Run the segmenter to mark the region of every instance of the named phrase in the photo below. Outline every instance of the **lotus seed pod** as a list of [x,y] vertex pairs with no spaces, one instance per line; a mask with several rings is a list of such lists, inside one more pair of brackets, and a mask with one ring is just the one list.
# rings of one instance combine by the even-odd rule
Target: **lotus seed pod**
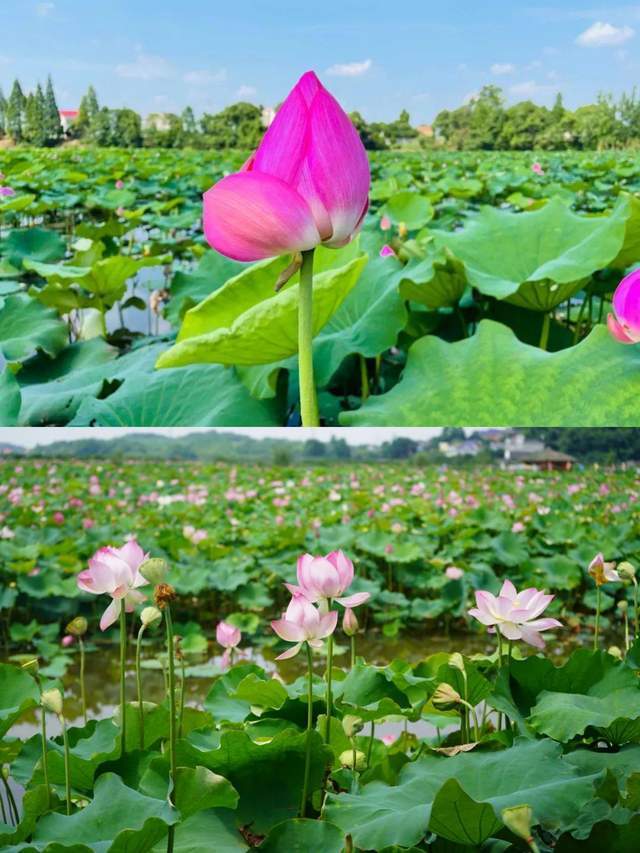
[[[340,764],[344,767],[353,768],[354,750],[346,750],[340,754],[339,758]],[[366,769],[366,757],[364,753],[356,749],[355,754],[355,769],[359,771]]]
[[344,732],[347,737],[352,737],[362,731],[364,724],[363,720],[358,716],[346,714],[342,720],[342,724]]
[[529,843],[532,839],[531,832],[531,826],[533,815],[531,807],[525,804],[503,809],[501,815],[504,825],[515,835]]
[[157,621],[162,617],[162,613],[158,608],[153,606],[149,606],[144,608],[140,614],[140,618],[143,626],[147,626]]
[[628,603],[626,600],[622,600],[617,603],[617,607],[624,615],[628,609]]
[[41,695],[41,702],[44,709],[61,716],[63,712],[63,698],[60,690],[55,688],[50,690],[44,691]]
[[146,560],[140,565],[139,570],[140,574],[150,582],[155,585],[163,583],[169,571],[169,567],[166,561],[161,558],[151,558]]
[[439,710],[450,710],[461,703],[462,700],[460,695],[452,686],[447,683],[442,683],[437,687],[432,699],[432,704]]
[[619,564],[617,570],[620,577],[624,580],[632,581],[635,579],[636,571],[634,566],[630,562],[626,561]]
[[75,637],[83,637],[88,628],[88,623],[86,618],[82,616],[77,616],[67,625],[65,630],[67,634],[69,634]]

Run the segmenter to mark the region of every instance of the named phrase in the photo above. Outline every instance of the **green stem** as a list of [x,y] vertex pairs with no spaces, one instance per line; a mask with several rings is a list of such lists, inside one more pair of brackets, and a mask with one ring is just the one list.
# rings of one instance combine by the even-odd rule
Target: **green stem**
[[136,677],[139,721],[139,740],[140,750],[144,750],[144,713],[142,685],[141,666],[141,641],[146,626],[142,624],[138,632],[136,647],[136,657],[135,661],[136,669]]
[[302,252],[302,264],[300,272],[298,320],[299,385],[301,418],[303,427],[314,427],[319,426],[319,418],[313,367],[313,250]]
[[62,726],[64,750],[65,789],[66,801],[66,811],[67,815],[71,815],[71,802],[70,779],[70,771],[69,748],[68,737],[65,717],[61,715],[60,720]]
[[375,358],[375,386],[378,393],[380,392],[380,376],[381,370],[382,356],[378,354]]
[[80,683],[81,701],[84,725],[87,726],[86,692],[85,691],[85,652],[84,643],[82,637],[79,637],[80,657]]
[[355,666],[356,656],[356,639],[354,634],[350,639],[351,653],[350,660],[350,664],[352,670]]
[[587,303],[587,296],[585,292],[585,294],[578,315],[574,331],[573,342],[574,346],[578,341],[579,337],[583,318]]
[[308,673],[307,710],[307,727],[304,778],[302,796],[300,810],[300,817],[305,818],[310,773],[311,751],[311,737],[313,726],[313,667],[311,648],[308,643],[305,643],[306,648]]
[[544,314],[544,315],[539,346],[542,350],[547,350],[549,337],[550,327],[550,322],[551,318],[548,312]]
[[373,746],[375,731],[375,722],[371,720],[371,726],[370,735],[367,754],[367,768],[371,767],[371,761]]
[[598,647],[599,631],[600,610],[601,604],[601,593],[600,586],[597,586],[596,616],[595,621],[595,626],[594,639],[593,650],[596,651]]
[[366,360],[363,355],[359,354],[361,381],[361,399],[363,402],[368,399],[370,392]]
[[3,823],[8,825],[9,822],[7,818],[7,814],[5,809],[4,800],[1,794],[0,795],[0,815],[1,813]]
[[[176,713],[175,690],[174,637],[170,606],[167,602],[165,610],[165,616],[168,662],[169,696],[169,749],[171,784],[170,800],[174,804],[175,796],[175,788],[177,771],[176,762]],[[167,853],[173,853],[175,829],[173,825],[169,827],[167,841]]]
[[121,747],[121,756],[124,756],[126,749],[126,696],[125,673],[127,644],[125,600],[122,598],[120,612],[120,702],[121,724],[121,735],[120,739]]
[[640,637],[639,628],[638,597],[638,583],[634,576],[633,580],[634,586],[634,639],[636,640]]
[[41,736],[42,758],[44,782],[47,790],[47,794],[49,802],[48,804],[50,808],[50,790],[48,769],[47,746],[46,717],[46,713],[44,707],[41,710]]
[[498,640],[498,651],[499,659],[498,663],[499,669],[502,669],[503,646],[503,642],[501,633],[499,627],[496,626],[496,632]]
[[16,826],[19,824],[20,820],[19,814],[15,800],[8,781],[2,772],[2,779],[5,789],[7,797],[7,805],[10,817]]
[[[185,700],[185,683],[186,679],[185,672],[185,666],[184,659],[181,657],[181,678],[180,701],[177,730],[178,732],[178,737],[181,738],[182,736],[183,720]],[[231,655],[230,657],[230,664],[231,662]]]
[[468,338],[468,332],[467,325],[465,320],[464,315],[459,303],[456,306],[455,311],[461,327],[462,333],[463,338]]
[[[333,703],[332,692],[332,678],[333,656],[333,633],[328,637],[327,644],[327,656],[326,679],[326,720],[325,741],[328,746],[330,744],[331,736],[330,726],[331,720]],[[332,600],[328,598],[328,608],[330,611],[332,604]]]

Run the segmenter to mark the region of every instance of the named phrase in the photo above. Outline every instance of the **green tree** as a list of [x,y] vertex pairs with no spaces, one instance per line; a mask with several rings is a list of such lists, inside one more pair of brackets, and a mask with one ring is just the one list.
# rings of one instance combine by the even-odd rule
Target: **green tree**
[[326,454],[326,448],[324,443],[316,439],[309,439],[305,442],[303,456],[311,458],[324,458]]
[[7,134],[16,142],[21,142],[23,139],[23,132],[25,116],[26,99],[18,80],[15,80],[9,98],[6,111],[6,122]]
[[80,137],[86,136],[89,132],[90,127],[100,110],[96,92],[93,86],[89,86],[87,93],[82,98],[79,106],[78,115],[73,126],[73,134]]
[[601,96],[596,104],[583,106],[577,109],[574,114],[576,140],[579,147],[588,150],[607,148],[613,147],[616,135],[616,121],[615,110],[610,102]]
[[44,114],[45,144],[52,145],[57,145],[63,139],[63,131],[60,119],[59,111],[56,99],[51,76],[49,75],[47,81],[46,92],[44,96]]
[[87,132],[87,138],[94,144],[103,147],[114,145],[114,124],[112,112],[107,108],[103,106],[95,115],[92,120]]
[[350,113],[350,118],[361,139],[366,150],[383,150],[389,147],[385,139],[383,131],[384,126],[380,123],[376,124],[368,124],[358,111]]
[[114,111],[114,141],[116,145],[128,148],[141,146],[143,141],[142,132],[142,125],[140,116],[134,111],[130,109],[119,109]]
[[514,150],[531,150],[537,147],[541,136],[551,123],[551,115],[548,109],[528,100],[514,105],[506,110],[505,117],[500,139],[504,147]]
[[39,82],[34,93],[31,93],[27,96],[25,108],[25,115],[23,131],[25,141],[37,147],[44,147],[48,142],[48,132],[46,110],[46,100]]
[[202,116],[201,123],[202,132],[206,138],[207,146],[219,149],[238,149],[247,150],[254,149],[258,144],[264,132],[264,128],[262,124],[262,112],[260,108],[252,104],[241,102],[232,105],[215,115],[206,114]]
[[1,87],[0,88],[0,137],[4,136],[6,132],[6,124],[7,102],[5,98]]

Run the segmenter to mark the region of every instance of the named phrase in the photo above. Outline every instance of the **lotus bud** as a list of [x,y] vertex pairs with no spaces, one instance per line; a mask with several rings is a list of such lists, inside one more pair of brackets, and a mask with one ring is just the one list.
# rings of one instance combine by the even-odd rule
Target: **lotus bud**
[[350,608],[346,608],[343,619],[342,627],[345,634],[349,637],[355,636],[358,632],[359,626],[354,610]]
[[400,222],[398,226],[398,233],[401,239],[405,239],[408,233],[408,229],[406,223],[402,222]]
[[451,667],[458,670],[465,675],[466,672],[463,658],[461,654],[456,652],[450,655],[448,662]]
[[531,827],[533,816],[532,810],[530,806],[524,804],[503,809],[501,813],[501,817],[504,824],[513,834],[530,844],[532,840]]
[[54,688],[54,689],[43,691],[41,695],[41,703],[44,709],[56,714],[58,717],[62,716],[63,710],[63,698],[60,690]]
[[140,619],[143,626],[147,626],[152,624],[161,618],[162,614],[160,610],[156,607],[152,606],[148,606],[143,609],[140,615]]
[[65,629],[66,633],[76,637],[83,637],[88,628],[88,623],[86,618],[82,616],[77,616],[70,622],[68,624]]
[[613,657],[619,660],[623,660],[623,656],[622,652],[620,648],[616,646],[611,646],[607,649],[607,653]]
[[626,561],[618,564],[617,570],[619,575],[622,580],[631,581],[635,580],[636,571],[634,566],[630,562]]
[[457,705],[461,704],[462,700],[460,695],[452,686],[447,683],[442,683],[437,687],[432,699],[432,704],[439,710],[451,710]]
[[[354,750],[346,750],[340,754],[339,758],[340,764],[344,767],[353,768]],[[355,770],[360,771],[364,770],[366,767],[366,755],[361,751],[355,749]]]
[[627,601],[626,600],[622,600],[617,603],[617,608],[621,613],[625,614],[627,611],[629,606]]
[[161,558],[151,558],[146,560],[140,565],[139,570],[140,574],[150,582],[155,585],[163,583],[169,571],[169,567],[166,561]]
[[26,671],[33,675],[37,675],[39,670],[39,664],[37,658],[33,658],[26,661],[21,664],[21,668]]
[[346,714],[342,720],[342,725],[345,735],[350,738],[361,732],[364,727],[364,723],[362,719],[354,715]]

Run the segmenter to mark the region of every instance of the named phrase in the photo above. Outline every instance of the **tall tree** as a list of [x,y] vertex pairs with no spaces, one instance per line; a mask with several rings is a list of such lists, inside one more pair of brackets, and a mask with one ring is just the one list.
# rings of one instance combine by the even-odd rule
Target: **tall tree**
[[121,147],[140,147],[142,144],[142,125],[140,116],[134,111],[130,109],[120,109],[113,112],[115,115],[114,140],[115,144]]
[[63,130],[60,118],[59,110],[56,99],[51,76],[49,75],[47,81],[44,108],[45,114],[44,118],[46,133],[46,144],[51,145],[56,145],[63,139]]
[[21,142],[23,138],[24,114],[26,103],[26,99],[18,80],[16,79],[14,82],[7,105],[6,118],[7,134],[16,142]]
[[7,102],[5,98],[1,87],[0,88],[0,137],[4,136],[6,132],[6,120]]
[[91,125],[100,111],[99,103],[96,92],[93,86],[89,86],[87,92],[81,100],[79,107],[78,115],[73,127],[74,135],[81,137],[87,135]]
[[39,147],[44,147],[48,142],[48,125],[46,111],[46,100],[39,82],[35,92],[28,95],[26,100],[24,126],[23,128],[24,140],[30,144]]

